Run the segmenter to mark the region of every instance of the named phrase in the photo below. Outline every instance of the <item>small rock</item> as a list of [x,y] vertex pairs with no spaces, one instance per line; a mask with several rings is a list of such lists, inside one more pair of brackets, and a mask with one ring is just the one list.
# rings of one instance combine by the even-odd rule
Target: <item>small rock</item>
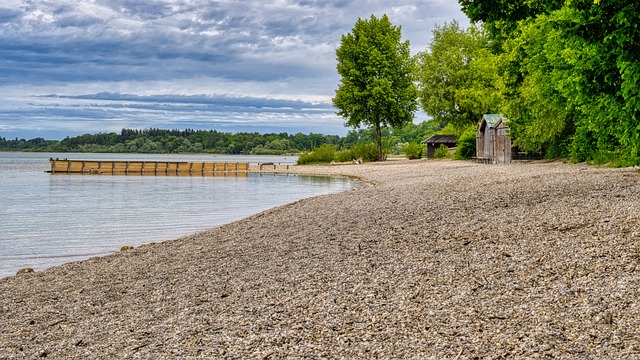
[[124,246],[122,247],[121,247],[120,251],[127,251],[132,250],[135,248],[132,246]]
[[17,275],[21,275],[31,273],[35,272],[34,271],[34,269],[30,268],[22,268],[24,269],[20,269],[16,274]]

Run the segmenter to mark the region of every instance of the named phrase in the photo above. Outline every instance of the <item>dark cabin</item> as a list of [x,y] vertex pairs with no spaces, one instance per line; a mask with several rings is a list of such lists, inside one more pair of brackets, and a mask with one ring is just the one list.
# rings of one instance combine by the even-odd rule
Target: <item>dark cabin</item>
[[511,163],[512,157],[512,149],[511,138],[508,133],[510,129],[507,118],[500,114],[485,114],[482,118],[478,125],[476,133],[476,162],[495,164],[507,164]]
[[436,149],[440,147],[442,144],[446,145],[450,149],[456,147],[458,139],[456,135],[433,135],[421,143],[427,145],[427,153],[426,158],[434,158],[435,153]]

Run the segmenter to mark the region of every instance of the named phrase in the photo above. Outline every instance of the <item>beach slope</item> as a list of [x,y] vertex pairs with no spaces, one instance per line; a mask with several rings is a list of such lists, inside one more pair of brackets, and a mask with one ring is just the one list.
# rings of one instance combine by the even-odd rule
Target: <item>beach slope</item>
[[263,212],[247,219],[187,237],[36,272],[0,279],[0,358],[304,358],[539,358],[634,358],[640,355],[640,174],[634,169],[609,169],[558,163],[519,163],[502,166],[481,165],[468,162],[419,160],[357,165],[294,167],[290,171],[359,177],[366,185],[362,189],[307,199]]

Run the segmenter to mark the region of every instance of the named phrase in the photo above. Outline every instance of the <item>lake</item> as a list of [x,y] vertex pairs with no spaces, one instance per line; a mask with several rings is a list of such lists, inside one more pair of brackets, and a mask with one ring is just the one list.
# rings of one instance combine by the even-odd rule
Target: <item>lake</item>
[[12,276],[21,268],[29,267],[40,270],[63,263],[111,253],[126,245],[137,246],[148,243],[168,240],[232,222],[274,207],[309,197],[345,191],[359,186],[351,179],[313,176],[252,174],[245,176],[210,177],[194,176],[132,176],[48,175],[50,157],[89,160],[207,161],[294,164],[298,157],[291,156],[158,155],[154,154],[94,154],[0,153],[0,277]]

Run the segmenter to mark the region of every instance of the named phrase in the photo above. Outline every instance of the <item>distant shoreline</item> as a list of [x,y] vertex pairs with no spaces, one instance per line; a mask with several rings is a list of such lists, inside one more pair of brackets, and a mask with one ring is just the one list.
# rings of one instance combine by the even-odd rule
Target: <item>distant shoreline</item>
[[310,198],[280,206],[239,221],[182,238],[28,274],[0,279],[0,321],[6,328],[0,335],[0,355],[8,357],[35,357],[44,354],[55,357],[261,357],[334,357],[463,358],[496,356],[529,358],[541,355],[560,359],[568,353],[597,358],[624,358],[640,352],[640,310],[634,304],[640,271],[637,259],[640,216],[640,174],[634,169],[606,169],[577,164],[532,162],[507,165],[483,165],[470,162],[414,160],[353,165],[295,166],[295,173],[349,176],[359,178],[368,185],[359,190]]

